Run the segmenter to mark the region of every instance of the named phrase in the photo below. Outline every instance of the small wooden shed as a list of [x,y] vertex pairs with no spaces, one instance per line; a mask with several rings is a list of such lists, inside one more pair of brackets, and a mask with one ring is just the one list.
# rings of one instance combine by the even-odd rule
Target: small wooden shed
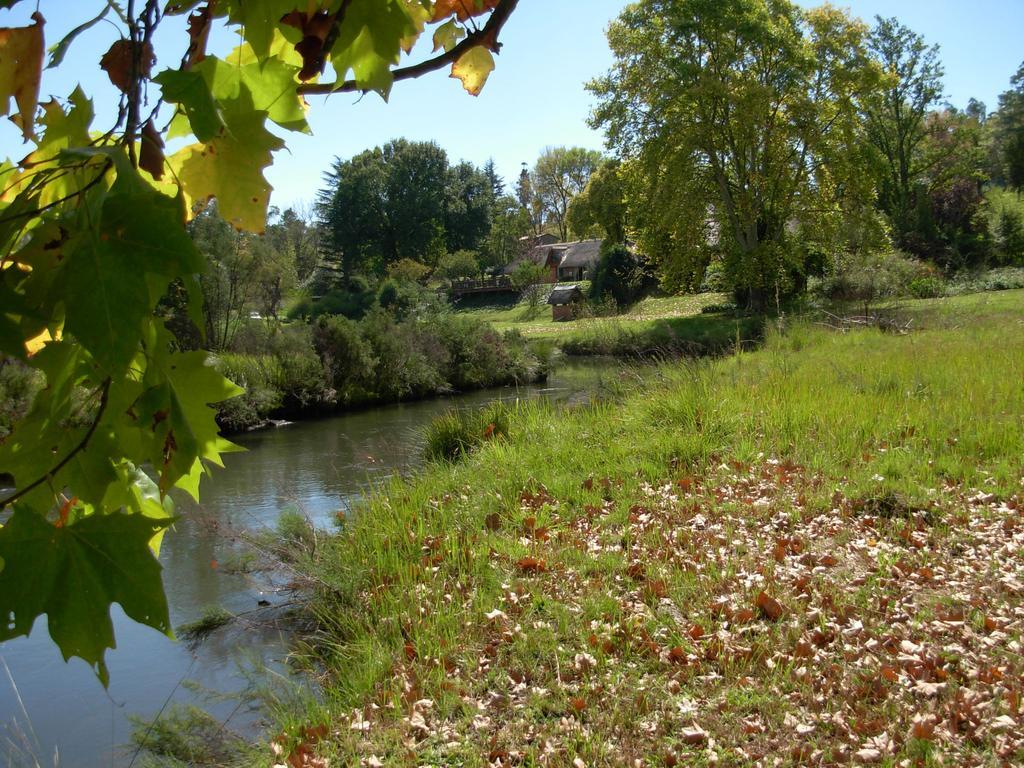
[[583,301],[584,296],[579,286],[575,285],[558,286],[553,289],[548,298],[548,302],[552,307],[552,320],[570,320],[574,318],[574,305]]

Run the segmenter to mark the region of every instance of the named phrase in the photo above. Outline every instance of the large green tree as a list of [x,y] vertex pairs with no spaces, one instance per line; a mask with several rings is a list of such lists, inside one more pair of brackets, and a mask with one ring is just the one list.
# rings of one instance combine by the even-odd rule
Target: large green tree
[[865,26],[831,6],[805,12],[786,0],[657,0],[629,5],[609,28],[608,39],[616,59],[611,71],[588,86],[599,99],[591,123],[606,130],[610,145],[628,162],[632,205],[629,212],[642,249],[661,262],[662,272],[698,273],[710,246],[717,246],[725,256],[729,276],[739,297],[760,306],[799,287],[808,268],[807,250],[792,243],[801,231],[819,238],[838,229],[837,224],[871,197],[864,178],[857,102],[873,83],[874,70],[867,56]]
[[1000,95],[995,131],[998,150],[998,160],[1007,185],[1019,193],[1024,187],[1024,62],[1010,80],[1011,88]]
[[583,191],[573,198],[567,210],[566,219],[570,229],[574,234],[581,238],[596,234],[612,244],[623,244],[626,238],[626,214],[625,185],[620,169],[622,164],[616,160],[606,160],[591,176]]
[[[170,288],[183,295],[196,327],[204,326],[198,276],[208,265],[186,230],[187,219],[214,197],[221,217],[239,230],[263,231],[271,189],[262,173],[285,142],[272,131],[308,131],[303,94],[374,91],[386,97],[393,83],[447,67],[470,93],[478,93],[491,70],[500,32],[517,0],[476,0],[470,5],[428,0],[232,0],[165,4],[162,0],[68,4],[63,13],[80,14],[85,22],[52,48],[51,66],[82,68],[73,38],[90,25],[111,35],[110,47],[99,62],[121,102],[111,125],[95,125],[92,101],[78,88],[66,99],[38,100],[46,46],[43,16],[31,10],[0,32],[0,115],[10,111],[29,148],[0,166],[0,355],[36,369],[46,381],[29,411],[0,442],[0,468],[15,485],[0,498],[0,641],[29,633],[41,615],[65,658],[82,657],[106,683],[105,650],[114,646],[111,605],[118,602],[127,616],[170,634],[170,621],[155,550],[173,518],[172,488],[198,496],[200,478],[232,446],[218,435],[212,404],[236,395],[239,390],[216,372],[203,351],[181,351],[155,308]],[[223,20],[238,34],[239,47],[230,52],[209,50],[210,31]],[[438,52],[404,67],[401,61],[431,24]],[[30,4],[6,0],[0,13],[17,13]],[[167,138],[185,139],[170,157],[163,152]],[[164,34],[165,22],[184,14],[177,25]]]
[[551,147],[544,150],[536,161],[531,178],[533,192],[548,219],[554,223],[562,241],[568,240],[569,226],[566,217],[569,205],[573,198],[584,190],[591,176],[601,163],[602,157],[600,152],[578,147]]
[[338,264],[347,277],[361,272],[384,275],[389,265],[407,257],[434,268],[443,253],[465,249],[476,250],[489,230],[492,193],[490,183],[485,174],[467,161],[450,167],[446,152],[433,142],[415,142],[399,139],[346,160],[337,159],[328,175],[328,185],[319,195],[318,202],[325,255]]
[[927,193],[921,189],[931,168],[941,161],[941,156],[927,151],[929,135],[935,124],[929,122],[928,115],[941,101],[943,94],[943,71],[937,46],[928,46],[922,37],[893,18],[878,18],[869,38],[869,45],[883,72],[881,86],[862,99],[867,136],[877,153],[879,204],[891,221],[897,241],[903,246],[914,246],[919,240],[918,206],[926,204],[921,195]]

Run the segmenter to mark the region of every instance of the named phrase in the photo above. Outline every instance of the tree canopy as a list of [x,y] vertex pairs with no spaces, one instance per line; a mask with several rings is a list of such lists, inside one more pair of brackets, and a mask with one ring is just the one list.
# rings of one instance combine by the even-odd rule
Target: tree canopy
[[866,48],[866,27],[830,6],[805,12],[785,0],[664,0],[628,6],[607,32],[616,61],[610,72],[589,85],[599,99],[591,124],[606,129],[610,143],[629,164],[637,198],[645,214],[640,245],[671,260],[700,259],[696,246],[717,239],[737,290],[759,305],[798,286],[806,266],[802,257],[785,246],[794,227],[817,226],[866,201],[855,162],[861,156],[856,101],[875,83]]
[[433,268],[446,252],[478,248],[490,229],[493,199],[493,180],[470,163],[463,162],[451,167],[446,152],[433,142],[415,142],[399,139],[346,160],[337,159],[328,175],[328,184],[319,197],[319,213],[325,235],[324,249],[328,259],[335,261],[346,276],[361,273],[383,275],[392,264],[404,259],[412,259]]

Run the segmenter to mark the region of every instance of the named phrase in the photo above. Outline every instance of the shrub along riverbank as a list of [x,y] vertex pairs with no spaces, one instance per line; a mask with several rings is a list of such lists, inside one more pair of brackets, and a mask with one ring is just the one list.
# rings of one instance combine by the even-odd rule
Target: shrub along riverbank
[[339,316],[322,316],[310,324],[295,324],[236,341],[237,352],[218,354],[217,364],[224,375],[245,389],[247,393],[219,405],[219,420],[226,431],[241,431],[262,426],[272,419],[288,419],[327,414],[341,410],[421,398],[445,393],[542,380],[548,375],[551,351],[545,345],[529,345],[516,331],[502,333],[481,322],[444,313],[425,319],[397,319],[383,310],[374,310],[358,321]]
[[572,410],[531,402],[503,414],[502,434],[482,442],[458,463],[436,462],[413,480],[396,480],[369,499],[332,538],[319,537],[292,565],[308,572],[319,630],[308,642],[306,660],[322,694],[318,700],[276,710],[285,731],[273,744],[277,762],[317,753],[340,765],[750,765],[764,758],[791,764],[845,763],[984,765],[1024,761],[1024,657],[1020,646],[1024,620],[1024,293],[1017,291],[918,303],[909,308],[917,331],[903,336],[871,329],[842,333],[806,323],[770,333],[762,349],[727,358],[649,368],[634,391]]

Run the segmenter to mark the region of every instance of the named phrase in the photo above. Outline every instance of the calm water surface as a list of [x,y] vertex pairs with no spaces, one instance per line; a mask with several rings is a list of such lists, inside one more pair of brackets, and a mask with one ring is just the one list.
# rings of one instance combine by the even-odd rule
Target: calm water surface
[[[450,407],[476,407],[496,399],[547,397],[564,403],[585,399],[618,369],[612,362],[570,362],[558,368],[545,385],[482,391],[456,397],[392,406],[235,437],[248,452],[225,456],[226,469],[203,480],[201,505],[178,503],[183,519],[165,536],[161,555],[173,626],[197,619],[207,606],[222,606],[235,613],[254,610],[267,586],[247,576],[226,573],[219,562],[231,557],[232,548],[223,532],[273,527],[282,509],[299,508],[319,527],[329,527],[337,511],[346,509],[369,488],[397,472],[414,469],[420,462],[420,432],[429,421]],[[128,715],[152,718],[168,702],[197,702],[233,727],[251,726],[255,719],[232,700],[210,704],[188,680],[212,691],[233,692],[245,686],[238,662],[255,656],[272,665],[281,661],[286,651],[286,639],[272,630],[216,633],[194,652],[185,645],[128,620],[115,605],[113,611],[118,648],[107,655],[111,683],[105,692],[89,667],[78,658],[66,664],[46,633],[45,618],[38,620],[31,636],[0,644],[0,765],[81,768],[129,765],[132,753],[125,747],[131,731]]]

